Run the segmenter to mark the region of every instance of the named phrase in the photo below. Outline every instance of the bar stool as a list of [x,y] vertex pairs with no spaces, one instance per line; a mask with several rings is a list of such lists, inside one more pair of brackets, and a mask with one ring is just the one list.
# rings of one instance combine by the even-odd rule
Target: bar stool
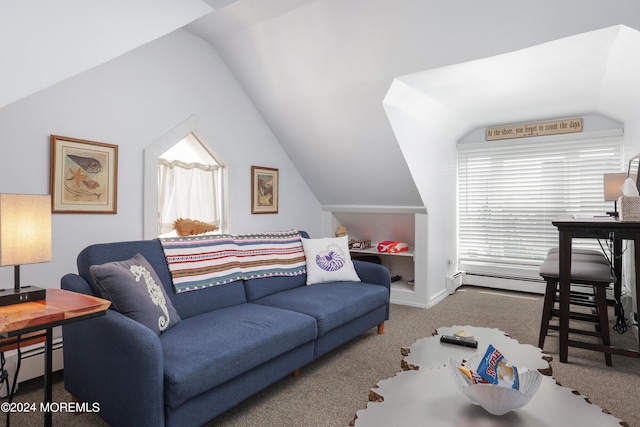
[[[616,279],[613,274],[609,261],[603,254],[597,251],[580,249],[574,249],[572,253],[571,274],[572,289],[570,295],[570,305],[592,308],[593,314],[569,310],[569,319],[578,321],[596,323],[595,331],[573,328],[569,327],[569,333],[599,337],[602,342],[602,346],[597,346],[597,350],[605,352],[605,361],[607,366],[612,366],[611,354],[605,350],[610,345],[609,327],[606,294],[606,290]],[[540,331],[538,348],[543,348],[544,342],[549,329],[559,330],[559,326],[550,325],[551,318],[559,316],[559,309],[555,309],[555,303],[559,301],[559,254],[557,248],[552,248],[540,268],[539,273],[546,282],[546,287]],[[569,346],[594,349],[592,345],[585,346],[579,341],[569,339]],[[589,292],[575,290],[575,285],[589,288]]]

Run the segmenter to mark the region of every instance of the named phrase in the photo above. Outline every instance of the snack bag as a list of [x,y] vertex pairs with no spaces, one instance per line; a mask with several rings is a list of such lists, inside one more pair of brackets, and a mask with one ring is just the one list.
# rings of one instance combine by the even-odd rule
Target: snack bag
[[515,366],[511,366],[501,353],[491,345],[489,345],[478,367],[478,374],[490,384],[517,389],[519,388],[519,381],[517,368]]
[[390,240],[386,240],[378,243],[377,247],[377,251],[380,252],[388,252],[390,245],[392,245],[394,242]]
[[409,246],[407,243],[389,240],[385,240],[378,243],[377,247],[377,251],[379,252],[396,253],[409,250]]
[[396,253],[406,251],[409,249],[409,245],[407,243],[401,242],[394,242],[389,246],[387,251],[390,253]]
[[488,382],[478,374],[478,373],[467,368],[466,367],[458,366],[458,369],[467,377],[466,379],[469,384],[469,385],[476,384],[487,384]]

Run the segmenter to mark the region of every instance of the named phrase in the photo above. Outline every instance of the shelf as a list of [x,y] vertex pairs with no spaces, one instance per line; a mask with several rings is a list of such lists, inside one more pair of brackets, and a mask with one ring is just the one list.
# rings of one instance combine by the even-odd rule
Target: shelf
[[414,285],[409,284],[407,280],[399,280],[401,281],[392,282],[391,285],[391,289],[400,290],[410,291],[414,291]]
[[[426,262],[416,262],[417,257],[422,257],[426,252],[424,246],[427,229],[426,225],[427,215],[426,208],[422,206],[399,206],[395,207],[340,205],[323,206],[323,220],[325,224],[325,233],[332,236],[340,225],[346,227],[350,239],[359,240],[370,240],[374,247],[363,249],[350,249],[352,258],[361,258],[376,257],[372,262],[378,262],[389,270],[391,276],[402,276],[401,280],[391,283],[390,299],[394,303],[426,308],[428,303]],[[404,242],[410,246],[408,251],[396,253],[377,252],[377,242],[392,241]],[[407,282],[414,278],[412,286]]]
[[414,256],[414,252],[413,248],[409,248],[409,250],[401,252],[394,253],[384,252],[380,252],[376,250],[378,249],[371,247],[373,248],[361,249],[350,249],[350,253],[372,254],[386,256],[397,256],[412,257]]

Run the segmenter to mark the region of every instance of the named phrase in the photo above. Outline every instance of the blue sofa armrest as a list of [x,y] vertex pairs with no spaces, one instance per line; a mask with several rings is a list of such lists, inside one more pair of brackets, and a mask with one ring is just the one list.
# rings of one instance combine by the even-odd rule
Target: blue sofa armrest
[[[100,406],[100,416],[111,425],[164,426],[163,355],[159,337],[148,328],[110,308],[104,316],[63,326],[64,381],[66,390],[80,400],[92,404],[97,402]],[[90,287],[80,275],[68,274],[61,279],[61,289],[91,294]]]
[[358,260],[353,260],[354,267],[359,278],[364,282],[384,286],[390,289],[391,286],[390,273],[388,269],[382,265]]
[[387,288],[389,293],[387,302],[385,319],[389,320],[390,302],[390,290],[391,286],[390,271],[383,265],[357,260],[353,260],[354,267],[359,278],[364,282],[383,286]]

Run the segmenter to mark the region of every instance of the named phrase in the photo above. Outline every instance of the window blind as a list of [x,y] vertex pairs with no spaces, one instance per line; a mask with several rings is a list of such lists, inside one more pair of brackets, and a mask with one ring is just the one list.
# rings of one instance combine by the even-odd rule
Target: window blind
[[583,135],[578,139],[542,138],[458,144],[458,194],[459,210],[458,221],[460,270],[471,271],[478,266],[508,268],[538,268],[549,248],[558,245],[558,231],[550,222],[559,216],[602,213],[613,210],[613,202],[603,202],[603,173],[622,171],[622,139],[619,134],[591,136]]

